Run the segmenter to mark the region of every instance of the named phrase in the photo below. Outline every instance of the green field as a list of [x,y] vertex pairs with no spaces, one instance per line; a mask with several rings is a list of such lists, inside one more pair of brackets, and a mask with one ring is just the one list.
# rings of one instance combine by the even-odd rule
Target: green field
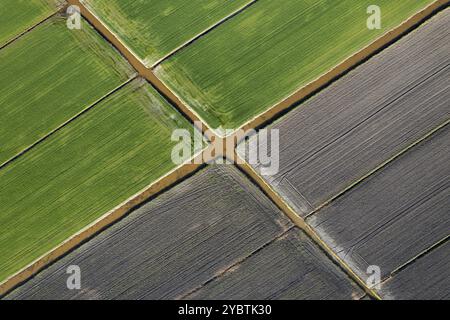
[[[404,0],[400,1],[380,0],[375,3],[370,0],[307,0],[303,1],[281,0],[260,0],[254,5],[162,63],[155,71],[157,75],[213,128],[221,126],[231,129],[238,127],[280,101],[333,67],[377,38],[402,22],[433,1],[429,0]],[[370,4],[380,5],[382,12],[382,30],[370,30],[365,26],[369,15],[365,12]]]
[[82,30],[69,30],[66,26],[65,19],[61,17],[54,17],[0,51],[0,68],[1,72],[0,83],[0,165],[75,115],[130,78],[134,72],[125,60],[87,24],[83,23]]
[[107,25],[117,35],[149,66],[165,56],[175,49],[238,9],[251,1],[249,0],[156,0],[147,1],[125,0],[86,0],[87,4]]
[[171,140],[172,129],[188,127],[188,122],[179,114],[146,83],[140,80],[135,80],[35,148],[23,155],[10,165],[0,170],[0,225],[2,230],[0,234],[0,282],[34,260],[127,199],[175,167],[171,159],[171,152],[174,144]]
[[56,11],[56,0],[0,0],[0,46],[4,44],[26,30],[44,19],[51,14]]

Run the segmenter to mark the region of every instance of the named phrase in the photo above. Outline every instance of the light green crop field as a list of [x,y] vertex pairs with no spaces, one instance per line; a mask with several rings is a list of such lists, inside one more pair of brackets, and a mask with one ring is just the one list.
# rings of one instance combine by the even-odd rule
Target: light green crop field
[[187,121],[179,114],[146,83],[140,80],[135,80],[123,88],[22,156],[10,165],[0,170],[0,261],[0,282],[100,217],[168,172],[175,167],[171,159],[172,146],[176,143],[171,141],[171,135],[174,129],[191,127]]
[[59,16],[47,21],[32,31],[0,51],[0,165],[36,141],[129,79],[134,72],[124,59],[85,22],[80,30],[69,30],[64,19]]
[[0,46],[4,44],[26,30],[44,19],[57,10],[56,0],[0,0]]
[[161,0],[142,1],[130,0],[87,0],[85,2],[117,36],[118,35],[149,67],[172,51],[251,1],[247,0]]
[[228,129],[234,129],[271,107],[332,68],[417,12],[434,1],[430,0],[377,0],[376,4],[382,8],[382,30],[371,30],[367,29],[367,6],[374,4],[373,0],[305,0],[301,1],[283,0],[261,0],[237,16],[223,24],[167,60],[155,69],[156,74],[179,96],[189,105],[213,128],[224,127]]

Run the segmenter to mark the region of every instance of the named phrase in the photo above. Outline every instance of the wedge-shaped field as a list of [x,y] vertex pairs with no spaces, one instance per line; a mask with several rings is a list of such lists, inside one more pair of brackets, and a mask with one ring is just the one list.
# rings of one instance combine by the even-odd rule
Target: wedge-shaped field
[[447,240],[447,242],[434,249],[407,266],[397,274],[387,280],[382,285],[381,289],[386,299],[396,299],[439,300],[446,300],[450,299],[450,267],[450,244]]
[[173,0],[169,1],[165,0],[137,1],[133,0],[85,0],[84,2],[113,32],[149,66],[153,64],[184,44],[252,1],[248,0]]
[[[354,183],[383,163],[423,137],[450,118],[448,102],[450,98],[450,56],[450,34],[447,27],[450,22],[450,10],[440,14],[425,25],[356,69],[275,123],[269,128],[280,130],[280,171],[275,175],[267,177],[267,181],[285,198],[296,211],[304,216]],[[257,170],[261,170],[261,165],[254,165]]]
[[204,119],[213,128],[224,127],[228,129],[238,127],[283,99],[332,68],[417,12],[432,2],[431,0],[377,1],[382,10],[382,29],[370,31],[367,27],[367,8],[374,3],[370,0],[314,1],[270,0],[260,0],[243,12],[214,30],[161,64],[155,71],[160,78]]
[[0,47],[28,29],[41,21],[57,10],[57,0],[2,0],[0,3]]
[[0,51],[0,157],[0,165],[32,144],[129,79],[133,72],[123,58],[86,23],[82,24],[82,30],[68,30],[64,17],[54,17],[36,28]]
[[178,114],[147,84],[136,80],[100,104],[0,171],[0,223],[2,230],[0,237],[0,281],[11,275],[89,224],[174,168],[171,158],[172,146],[171,135],[174,129],[188,127],[188,123]]
[[[291,222],[252,184],[232,166],[210,166],[144,205],[119,222],[42,272],[11,294],[8,298],[33,299],[172,299],[182,297],[212,278],[217,274],[235,264],[284,232],[291,226]],[[81,268],[83,277],[82,290],[68,290],[66,284],[67,277],[66,268],[74,264]],[[111,185],[120,189],[120,181]]]
[[358,299],[364,297],[364,292],[349,280],[343,272],[305,235],[299,229],[293,229],[286,234],[222,275],[189,296],[190,299],[268,299],[272,300],[285,299]]
[[[369,265],[380,266],[382,279],[386,279],[394,271],[446,238],[450,229],[450,183],[450,126],[446,126],[431,137],[418,145],[354,188],[324,208],[307,220],[319,233],[326,242],[365,280],[368,276],[366,272]],[[414,294],[420,295],[421,290],[430,290],[419,286]]]

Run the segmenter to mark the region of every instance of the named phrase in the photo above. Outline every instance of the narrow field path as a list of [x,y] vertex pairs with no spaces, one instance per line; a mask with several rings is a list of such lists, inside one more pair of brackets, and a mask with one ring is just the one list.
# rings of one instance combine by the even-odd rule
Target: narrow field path
[[[121,40],[78,0],[68,0],[68,5],[75,5],[80,8],[82,16],[122,54],[140,75],[144,78],[162,95],[170,102],[192,123],[201,123],[201,131],[212,144],[205,150],[193,159],[173,170],[97,220],[70,238],[0,284],[0,296],[8,292],[75,248],[125,216],[142,203],[164,191],[190,176],[204,166],[204,155],[210,155],[210,148],[225,137],[216,136],[202,119],[161,81]],[[449,5],[450,0],[437,0],[432,4],[416,14],[403,23],[317,79],[288,97],[270,109],[256,117],[242,126],[242,130],[256,129],[271,121],[311,95],[327,86],[332,82],[385,48],[441,10]],[[365,283],[320,237],[282,198],[278,193],[274,191],[254,169],[235,152],[235,148],[240,141],[238,133],[234,133],[235,140],[232,151],[226,149],[215,154],[215,159],[232,155],[236,166],[268,196],[271,201],[275,204],[301,229],[343,270],[372,298],[381,299],[377,292],[368,287]],[[221,21],[179,48],[174,51],[172,55],[256,2],[254,0]]]

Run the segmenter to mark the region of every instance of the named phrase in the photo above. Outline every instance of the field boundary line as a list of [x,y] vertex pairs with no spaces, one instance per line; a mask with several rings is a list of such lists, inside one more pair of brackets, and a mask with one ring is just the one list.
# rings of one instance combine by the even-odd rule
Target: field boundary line
[[450,235],[447,235],[447,236],[440,240],[435,243],[429,247],[425,249],[418,254],[401,265],[394,270],[387,276],[376,284],[381,285],[382,285],[388,282],[393,279],[396,275],[405,269],[406,269],[418,260],[419,260],[431,253],[435,250],[442,246],[446,244],[450,238]]
[[258,248],[243,257],[242,257],[229,265],[201,284],[189,290],[185,293],[174,299],[177,300],[184,300],[189,296],[200,290],[207,285],[215,280],[220,278],[237,266],[241,264],[251,257],[264,249],[271,244],[287,235],[286,234],[297,227],[294,223],[286,229],[280,232],[280,233],[270,240],[269,240]]
[[412,150],[417,146],[434,135],[434,134],[443,129],[450,123],[450,119],[448,119],[443,123],[436,127],[420,138],[404,148],[383,162],[351,184],[343,189],[337,194],[325,201],[307,215],[305,216],[305,220],[316,214],[325,207],[336,200],[344,195],[377,173],[396,160]]
[[147,68],[145,65],[131,49],[121,41],[119,37],[112,32],[94,13],[90,11],[88,7],[81,0],[67,0],[68,5],[74,5],[79,7],[81,15],[109,42],[118,50],[138,73],[138,74],[144,78],[169,102],[194,125],[195,122],[202,123],[202,128],[195,127],[199,130],[206,136],[207,140],[211,140],[211,131],[205,122],[189,107],[175,94],[156,76],[151,69]]
[[[135,208],[141,205],[146,201],[174,185],[179,183],[206,165],[204,159],[211,160],[207,151],[213,145],[209,145],[184,163],[163,176],[115,208],[109,211],[87,226],[69,237],[59,245],[54,248],[0,283],[0,298],[27,281],[39,272],[53,263],[108,227],[121,219]],[[66,6],[60,10],[64,10],[71,5],[79,6],[81,14],[94,28],[100,34],[119,51],[119,52],[137,72],[141,76],[151,84],[159,93],[200,131],[202,132],[208,141],[214,141],[215,136],[208,133],[214,132],[189,108],[163,83],[142,62],[126,45],[122,43],[116,35],[112,32],[79,0],[67,0]],[[202,127],[198,128],[194,122],[200,122]]]
[[[228,136],[236,135],[238,131],[243,130],[257,129],[277,119],[285,112],[296,106],[306,99],[323,89],[333,82],[392,44],[405,35],[419,26],[438,12],[444,9],[450,4],[450,0],[437,0],[406,20],[395,28],[390,30],[362,49],[349,57],[330,70],[292,94],[264,112],[247,122]],[[181,98],[156,76],[152,69],[147,68],[143,62],[114,33],[80,0],[68,0],[68,5],[76,5],[80,7],[81,15],[101,34],[124,56],[140,75],[146,79],[152,86],[187,118],[192,123],[198,122],[202,124],[202,128],[198,128],[206,137],[209,142],[216,137],[221,138],[226,138],[208,126],[206,121]]]
[[182,44],[160,59],[158,60],[150,66],[151,70],[155,68],[163,62],[171,57],[180,51],[189,46],[202,37],[209,33],[223,24],[236,16],[260,0],[252,0],[245,4],[227,16],[221,19],[200,33],[196,35],[189,40]]
[[[0,297],[28,280],[43,269],[121,219],[134,209],[150,199],[179,183],[196,172],[205,165],[203,156],[211,145],[181,165],[177,167],[119,205],[106,213],[92,223],[70,237],[59,245],[16,273],[0,283]],[[429,18],[435,13],[449,4],[450,0],[436,0],[436,1],[404,22],[398,27],[393,29],[312,82],[303,87],[273,107],[244,124],[241,129],[256,129],[276,118],[283,112],[325,87],[330,83],[368,59]],[[179,97],[168,88],[117,36],[92,12],[79,0],[67,0],[67,5],[75,5],[79,7],[82,15],[102,36],[120,52],[141,77],[145,78],[160,94],[186,118],[192,123],[199,122],[203,128],[198,128],[206,137],[209,142],[224,138],[210,130],[206,122]],[[300,217],[268,183],[245,161],[234,151],[238,143],[234,143],[233,153],[236,160],[235,166],[257,185],[276,206],[291,219],[295,225],[307,234],[325,253],[335,263],[371,297],[380,300],[380,296],[363,281],[321,238],[309,225],[304,218]],[[231,150],[219,152],[221,156],[231,152]],[[237,134],[232,132],[228,137]]]
[[18,40],[44,23],[51,19],[55,16],[61,13],[64,7],[60,7],[55,11],[50,14],[35,24],[29,27],[25,30],[5,42],[4,44],[0,45],[0,50],[1,50],[9,46]]
[[356,274],[348,264],[333,251],[311,226],[307,223],[305,219],[298,215],[290,206],[253,168],[250,164],[242,158],[236,152],[234,156],[238,160],[235,165],[252,181],[256,184],[277,207],[299,228],[317,245],[318,245],[333,262],[343,270],[346,275],[364,290],[364,292],[374,299],[381,300],[381,298],[376,291],[368,287],[366,283]]
[[[397,274],[406,268],[414,262],[419,259],[420,259],[446,243],[450,239],[450,235],[447,235],[447,236],[425,249],[412,258],[407,261],[395,269],[390,273],[391,277]],[[386,278],[383,282],[387,280]]]
[[6,161],[0,164],[0,171],[6,167],[34,148],[52,136],[56,133],[88,112],[95,107],[100,103],[114,94],[119,91],[137,78],[137,76],[134,76],[118,86],[114,89],[103,96],[79,112],[50,131],[42,137],[31,144]]
[[202,156],[204,149],[183,164],[175,168],[126,200],[114,208],[98,218],[90,224],[71,236],[67,239],[8,278],[0,283],[0,298],[27,281],[38,273],[87,241],[106,229],[126,216],[136,208],[145,202],[184,180],[196,172],[204,166],[203,164],[195,164],[195,159]]
[[413,15],[396,27],[390,30],[357,52],[342,61],[331,69],[297,90],[267,110],[261,113],[245,123],[239,128],[242,130],[256,129],[264,126],[276,120],[286,112],[290,111],[291,108],[294,108],[306,100],[363,63],[396,42],[404,36],[405,36],[439,12],[447,8],[450,3],[450,0],[437,0]]

